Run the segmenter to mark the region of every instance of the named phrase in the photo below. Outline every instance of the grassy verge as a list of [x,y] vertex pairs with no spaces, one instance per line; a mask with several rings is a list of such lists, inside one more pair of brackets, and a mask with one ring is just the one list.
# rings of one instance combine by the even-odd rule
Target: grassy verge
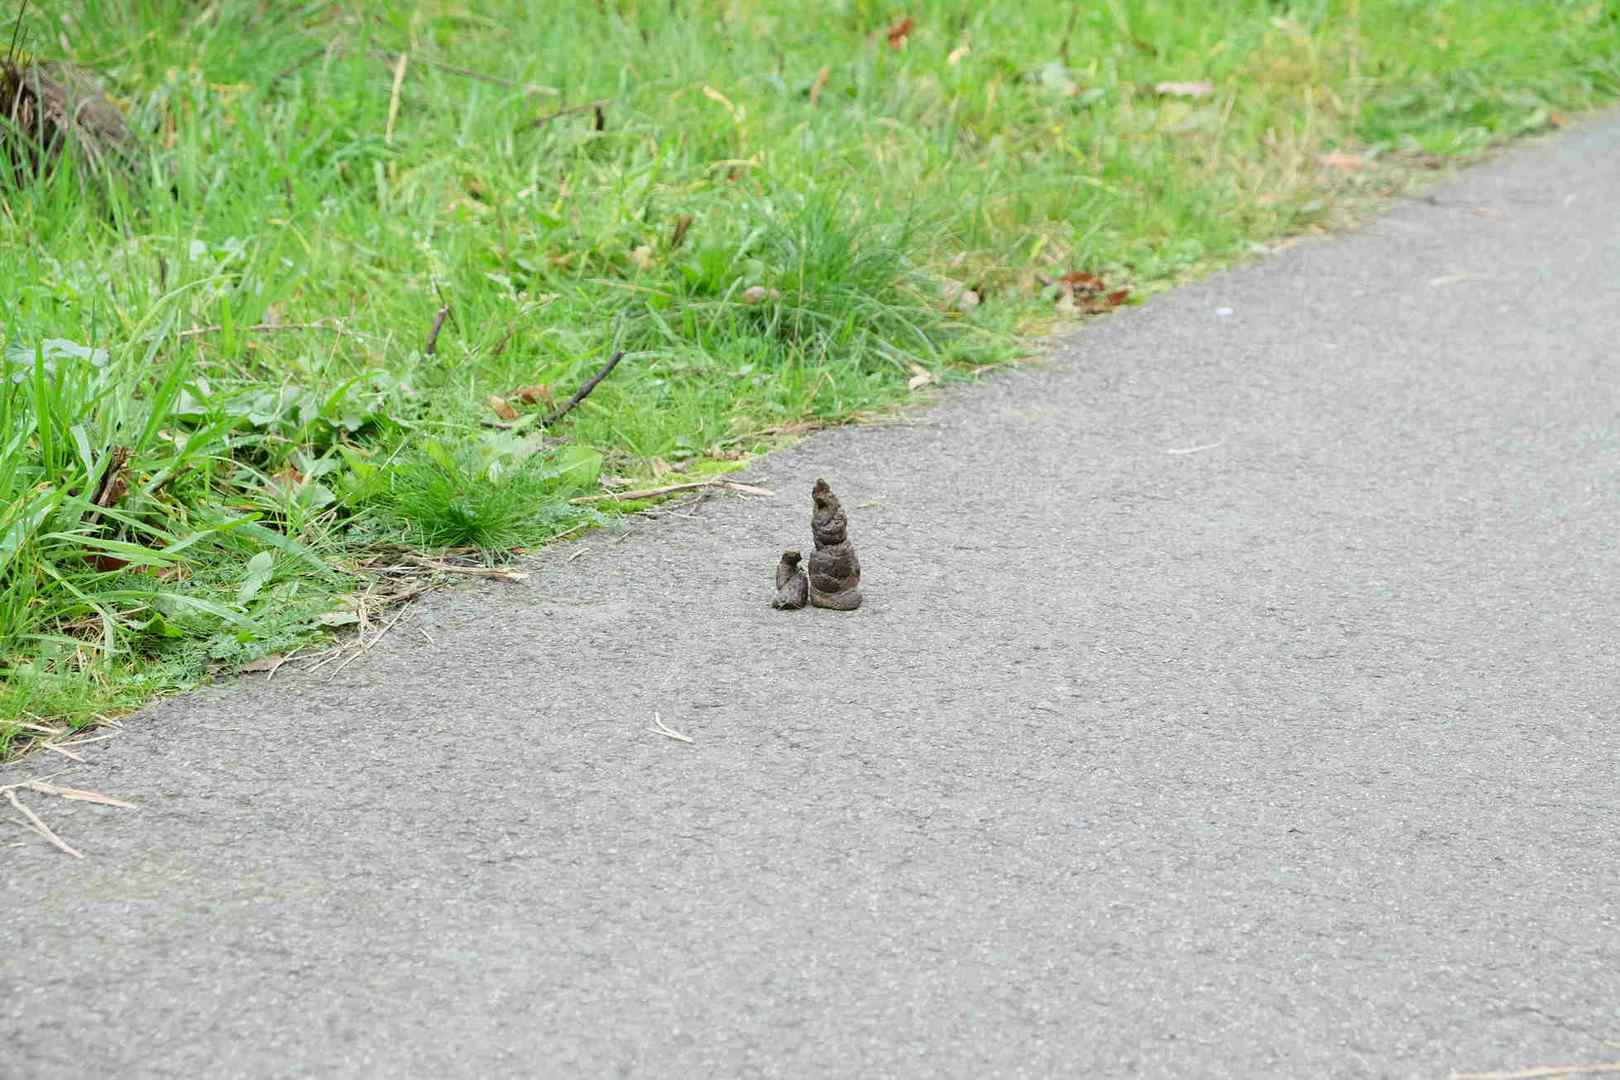
[[[1147,0],[946,2],[668,0],[385,4],[93,1],[28,9],[21,22],[34,52],[94,69],[145,141],[133,181],[88,190],[69,160],[45,181],[0,169],[0,758],[20,747],[36,723],[78,723],[298,644],[356,617],[367,555],[393,547],[505,552],[574,531],[614,511],[570,499],[615,483],[713,473],[787,432],[896,405],[918,386],[1013,358],[1020,333],[1090,303],[1087,273],[1140,294],[1241,257],[1263,242],[1324,224],[1428,162],[1460,159],[1614,97],[1620,87],[1620,3],[1498,0]],[[580,407],[549,427],[546,416],[616,349],[626,360]],[[440,308],[450,308],[431,351],[425,343]]]

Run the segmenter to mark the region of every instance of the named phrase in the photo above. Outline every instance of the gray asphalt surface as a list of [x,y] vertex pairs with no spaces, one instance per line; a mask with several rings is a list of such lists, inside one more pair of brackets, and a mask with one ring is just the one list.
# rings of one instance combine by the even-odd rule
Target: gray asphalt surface
[[[421,604],[379,647],[336,677],[258,676],[142,713],[84,764],[34,759],[21,768],[138,802],[134,812],[23,794],[87,858],[76,862],[10,825],[0,828],[0,1072],[9,1077],[278,1076],[1398,1077],[1620,1061],[1620,119],[1518,149],[1349,235],[1308,242],[1073,334],[1044,362],[949,395],[915,427],[831,432],[761,462],[751,475],[781,493],[774,501],[724,497],[539,559],[527,584],[474,583]],[[866,606],[854,614],[771,611],[769,577],[782,547],[808,545],[809,485],[820,475],[843,497],[865,572]],[[692,745],[647,733],[655,710]]]

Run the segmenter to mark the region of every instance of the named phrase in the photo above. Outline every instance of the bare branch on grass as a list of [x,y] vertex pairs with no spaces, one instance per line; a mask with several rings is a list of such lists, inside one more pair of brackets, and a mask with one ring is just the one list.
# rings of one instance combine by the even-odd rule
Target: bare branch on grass
[[623,358],[625,354],[623,350],[618,350],[610,358],[605,365],[583,384],[565,404],[549,417],[542,421],[541,427],[552,426],[564,417],[583,400],[610,374]]

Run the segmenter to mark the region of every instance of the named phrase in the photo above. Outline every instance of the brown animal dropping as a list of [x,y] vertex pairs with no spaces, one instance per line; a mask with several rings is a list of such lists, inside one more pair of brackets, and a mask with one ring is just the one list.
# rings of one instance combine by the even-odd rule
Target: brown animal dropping
[[812,492],[814,505],[812,524],[815,549],[808,561],[808,580],[810,603],[817,607],[839,610],[855,610],[863,600],[859,590],[860,568],[854,548],[847,538],[847,520],[838,500],[824,479],[817,479]]
[[808,602],[808,583],[805,571],[799,565],[802,556],[798,550],[789,550],[784,552],[776,571],[777,593],[771,604],[775,608],[785,610],[802,609]]

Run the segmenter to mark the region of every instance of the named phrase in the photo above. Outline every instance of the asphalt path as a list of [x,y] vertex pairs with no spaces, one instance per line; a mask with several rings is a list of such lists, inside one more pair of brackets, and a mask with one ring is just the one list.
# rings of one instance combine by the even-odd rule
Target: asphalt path
[[[944,396],[908,426],[828,432],[760,461],[748,476],[777,498],[716,497],[540,556],[527,583],[471,582],[415,606],[380,645],[339,673],[257,675],[142,712],[78,764],[49,755],[0,772],[0,783],[38,774],[135,802],[135,811],[19,792],[85,859],[69,858],[12,823],[0,827],[0,1076],[1398,1077],[1620,1062],[1620,121],[1612,117],[1512,151],[1345,235],[1305,242],[1065,336],[1042,361]],[[822,475],[843,498],[866,577],[858,613],[770,610],[770,574],[783,547],[809,546],[809,488]],[[648,731],[656,714],[690,743]]]

